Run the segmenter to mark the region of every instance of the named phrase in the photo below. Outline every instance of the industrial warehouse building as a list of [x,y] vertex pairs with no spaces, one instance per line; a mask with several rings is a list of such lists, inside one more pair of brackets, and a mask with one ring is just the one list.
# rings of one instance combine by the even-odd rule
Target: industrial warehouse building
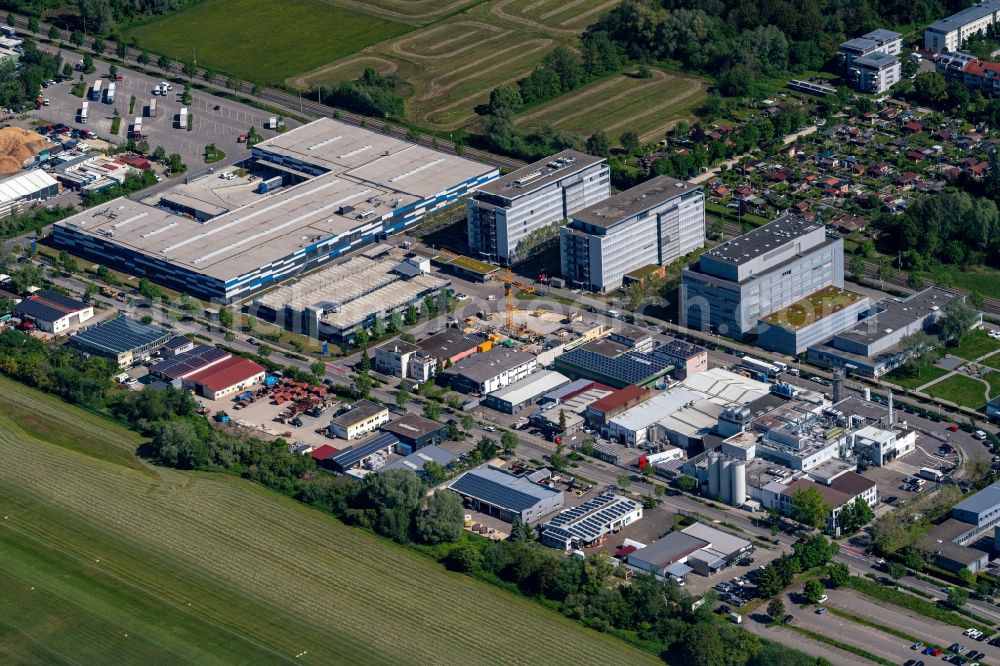
[[589,342],[556,357],[553,368],[573,379],[584,378],[600,382],[615,388],[623,388],[630,385],[645,386],[654,384],[661,380],[674,366],[669,358],[657,356],[655,352],[651,353],[643,353],[607,339],[602,339]]
[[630,553],[626,561],[631,566],[658,576],[682,579],[692,571],[703,576],[713,575],[753,551],[753,546],[750,541],[699,522],[680,531],[670,532],[658,541]]
[[703,188],[664,176],[659,176],[619,194],[572,214],[568,225],[560,228],[560,251],[562,275],[567,281],[590,291],[603,292],[620,287],[625,274],[647,265],[667,265],[703,245],[705,238],[705,202]]
[[610,195],[610,171],[605,159],[571,150],[567,150],[512,172],[478,189],[468,201],[467,208],[468,245],[477,255],[509,264],[516,259],[519,245],[534,232],[567,219],[575,212],[605,199]]
[[0,217],[5,217],[58,194],[60,189],[59,183],[49,174],[39,169],[33,169],[0,181]]
[[546,515],[561,508],[564,504],[564,492],[541,485],[526,476],[519,476],[506,471],[483,465],[463,474],[449,484],[448,488],[459,494],[470,508],[496,517],[511,523],[516,516],[526,523],[535,523]]
[[761,318],[787,307],[831,285],[842,289],[844,285],[843,239],[838,236],[828,236],[823,224],[790,214],[720,245],[702,254],[698,262],[683,269],[680,293],[680,324],[688,327],[738,338],[755,331]]
[[120,316],[100,323],[71,337],[69,345],[84,353],[94,354],[110,358],[116,361],[120,368],[149,358],[167,343],[174,336],[171,332],[158,326],[142,323],[124,316]]
[[544,370],[528,376],[521,380],[485,396],[482,403],[486,406],[508,414],[514,414],[532,405],[544,394],[571,382],[568,378],[557,372]]
[[19,301],[14,308],[13,315],[24,321],[32,322],[40,331],[56,334],[62,333],[91,319],[94,315],[93,306],[86,303],[66,296],[57,292],[45,290]]
[[379,428],[389,420],[389,411],[384,405],[367,400],[359,400],[349,410],[332,418],[329,425],[330,434],[346,440],[356,439]]
[[224,301],[239,300],[418,223],[425,214],[455,201],[498,176],[498,169],[324,117],[253,146],[255,169],[279,175],[285,185],[276,192],[202,222],[170,210],[120,198],[78,214],[53,225],[53,243],[74,253],[203,298]]
[[400,452],[408,454],[426,447],[441,444],[447,437],[447,428],[440,423],[415,414],[407,414],[400,418],[381,426],[381,430],[395,436],[399,441]]
[[537,360],[534,354],[500,347],[482,353],[471,355],[441,372],[442,381],[449,383],[452,389],[460,392],[486,394],[510,385],[530,375],[537,367]]
[[642,505],[635,501],[612,493],[603,493],[575,507],[566,510],[542,526],[541,542],[546,545],[564,550],[599,545],[608,534],[617,532],[626,526],[642,518],[643,514]]
[[402,313],[410,306],[419,306],[425,297],[438,295],[450,285],[450,281],[430,274],[429,260],[413,256],[401,249],[387,244],[377,244],[342,262],[311,274],[253,300],[257,314],[290,330],[310,336],[342,342],[352,340],[358,328],[370,326],[376,319],[388,320],[393,314]]
[[210,400],[218,400],[247,389],[263,381],[265,376],[265,368],[251,360],[240,357],[231,357],[203,368],[185,377],[184,382],[193,386],[198,394]]

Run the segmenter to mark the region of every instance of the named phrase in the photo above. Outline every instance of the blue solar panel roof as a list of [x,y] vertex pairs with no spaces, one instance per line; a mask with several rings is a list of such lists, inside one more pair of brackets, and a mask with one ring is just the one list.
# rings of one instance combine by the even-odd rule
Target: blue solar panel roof
[[209,345],[200,345],[191,350],[162,360],[150,368],[150,372],[160,375],[169,380],[181,378],[213,363],[227,358],[230,353]]
[[160,342],[166,342],[172,334],[161,327],[144,323],[122,316],[105,322],[77,334],[71,339],[76,343],[95,350],[116,355]]
[[398,439],[392,435],[386,434],[382,434],[370,440],[343,450],[327,460],[339,468],[345,470],[355,466],[365,458],[379,451],[389,448],[395,447],[398,443]]
[[673,366],[669,361],[651,354],[633,351],[629,351],[614,357],[607,356],[584,348],[578,348],[563,354],[556,359],[556,368],[571,366],[580,374],[590,376],[595,379],[610,378],[616,380],[622,385],[641,385],[669,370]]
[[472,497],[491,505],[518,512],[532,508],[540,501],[560,492],[538,485],[522,477],[487,467],[481,467],[465,473],[453,482],[449,487],[463,496]]

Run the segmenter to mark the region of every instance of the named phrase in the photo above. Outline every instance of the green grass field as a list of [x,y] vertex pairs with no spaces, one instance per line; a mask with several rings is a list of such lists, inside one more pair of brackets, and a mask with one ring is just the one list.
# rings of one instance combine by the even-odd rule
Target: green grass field
[[905,367],[895,370],[885,377],[886,380],[908,389],[914,389],[947,374],[948,370],[935,366],[931,366],[924,369],[919,375]]
[[471,579],[444,571],[439,565],[255,485],[224,475],[182,472],[149,466],[132,456],[138,437],[100,418],[2,378],[0,424],[0,663],[29,664],[199,663],[434,664],[551,663],[658,663],[653,657],[528,602]]
[[981,409],[985,403],[986,386],[980,381],[959,375],[955,375],[924,389],[925,393],[974,409]]
[[413,26],[345,7],[339,7],[321,0],[298,0],[294,2],[279,2],[263,0],[205,0],[188,9],[146,22],[128,31],[127,37],[135,39],[141,48],[187,62],[197,59],[197,65],[250,80],[274,84],[300,73],[355,53],[377,42],[395,37],[412,30]]
[[992,339],[984,329],[976,329],[967,335],[960,346],[947,348],[947,352],[968,360],[972,360],[989,353],[1000,349],[1000,341]]

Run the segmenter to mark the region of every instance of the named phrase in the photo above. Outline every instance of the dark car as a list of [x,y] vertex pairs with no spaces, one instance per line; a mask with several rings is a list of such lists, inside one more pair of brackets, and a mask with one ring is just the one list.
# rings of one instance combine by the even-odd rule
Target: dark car
[[789,614],[788,614],[782,619],[782,623],[787,624],[793,621],[794,619],[793,615]]

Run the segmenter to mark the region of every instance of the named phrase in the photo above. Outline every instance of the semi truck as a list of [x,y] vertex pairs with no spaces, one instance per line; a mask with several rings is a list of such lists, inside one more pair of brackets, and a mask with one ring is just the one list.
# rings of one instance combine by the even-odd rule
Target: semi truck
[[100,101],[102,96],[102,86],[103,82],[102,79],[98,79],[93,84],[90,91],[89,98],[92,101]]
[[105,92],[105,101],[109,104],[113,104],[115,100],[116,90],[116,86],[115,82],[110,82]]
[[148,108],[148,117],[157,117],[157,101],[154,96],[150,101]]
[[741,359],[741,365],[747,368],[760,373],[768,377],[775,377],[780,373],[780,369],[775,364],[749,356],[746,356]]
[[89,102],[83,101],[79,113],[80,123],[85,124],[87,121]]
[[132,128],[132,138],[135,140],[140,140],[143,138],[142,129],[142,117],[135,117]]
[[181,107],[180,111],[178,115],[178,121],[177,127],[180,129],[187,129],[188,121],[188,112],[187,107]]

